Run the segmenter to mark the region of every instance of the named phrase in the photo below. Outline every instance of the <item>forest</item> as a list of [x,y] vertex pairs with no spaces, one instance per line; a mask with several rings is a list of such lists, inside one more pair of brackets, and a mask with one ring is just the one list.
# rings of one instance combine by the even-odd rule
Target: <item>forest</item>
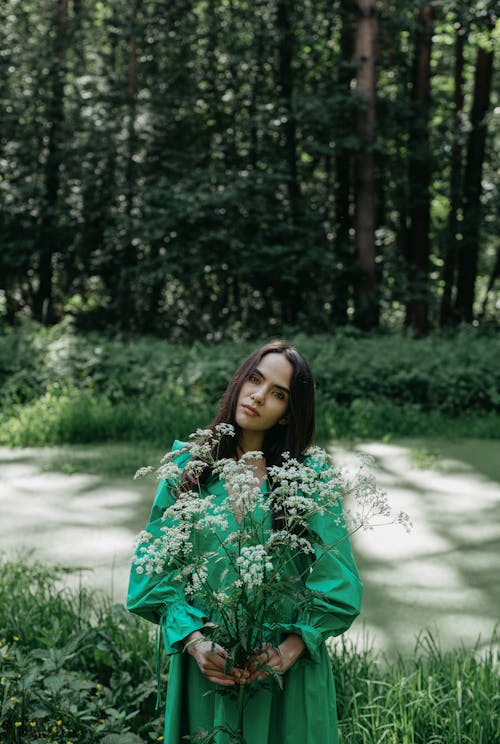
[[163,741],[163,709],[154,706],[169,674],[148,626],[124,607],[133,537],[145,525],[155,484],[133,480],[135,471],[160,460],[173,441],[209,424],[233,372],[258,343],[281,336],[297,346],[311,365],[316,383],[316,442],[354,469],[360,455],[399,509],[407,507],[415,528],[412,535],[356,543],[356,557],[366,589],[360,632],[329,646],[336,687],[340,744],[497,741],[499,728],[498,665],[498,535],[500,408],[500,151],[499,0],[3,0],[0,4],[0,672],[0,744],[140,744]]
[[497,1],[317,0],[218,0],[107,0],[5,0],[0,6],[0,203],[0,322],[7,328],[29,317],[49,326],[70,317],[79,329],[151,333],[174,341],[239,339],[280,332],[327,333],[348,324],[363,330],[406,327],[420,336],[438,328],[464,324],[497,325],[500,305],[494,286],[500,272],[499,158],[499,84],[494,68],[494,49],[499,30]]

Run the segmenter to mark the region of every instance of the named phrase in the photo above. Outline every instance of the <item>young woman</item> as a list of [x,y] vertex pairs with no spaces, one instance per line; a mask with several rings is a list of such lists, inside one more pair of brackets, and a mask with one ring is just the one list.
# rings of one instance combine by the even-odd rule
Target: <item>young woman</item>
[[[314,526],[326,545],[338,545],[319,561],[313,561],[305,583],[308,589],[318,592],[313,604],[305,610],[290,608],[279,627],[281,638],[277,648],[265,643],[248,668],[227,670],[227,650],[204,635],[209,614],[203,608],[190,603],[179,584],[172,582],[168,572],[158,575],[148,576],[132,567],[127,605],[129,610],[161,625],[164,643],[170,658],[165,721],[165,744],[178,744],[201,728],[209,732],[228,721],[232,710],[227,696],[207,693],[245,683],[248,694],[244,732],[246,744],[336,744],[338,740],[334,681],[325,640],[346,631],[359,613],[362,587],[346,538],[339,542],[346,530],[332,517],[325,515]],[[264,457],[253,466],[262,486],[266,488],[266,467],[281,464],[285,451],[301,460],[314,435],[314,381],[307,363],[295,348],[278,340],[261,347],[243,362],[228,385],[212,427],[220,423],[233,424],[236,437],[223,436],[218,453],[219,458],[239,458],[247,451],[261,451]],[[147,531],[155,537],[161,534],[162,514],[176,497],[166,482],[162,482],[156,495]],[[206,472],[201,476],[202,488],[224,498],[228,495],[223,481]],[[264,664],[282,674],[283,689],[265,677]],[[183,453],[176,462],[182,467],[190,456]],[[227,744],[227,736],[220,733],[216,744]],[[240,521],[237,509],[233,509],[234,529]],[[274,514],[273,525],[279,526],[279,515]],[[173,449],[182,449],[182,443],[175,441]]]

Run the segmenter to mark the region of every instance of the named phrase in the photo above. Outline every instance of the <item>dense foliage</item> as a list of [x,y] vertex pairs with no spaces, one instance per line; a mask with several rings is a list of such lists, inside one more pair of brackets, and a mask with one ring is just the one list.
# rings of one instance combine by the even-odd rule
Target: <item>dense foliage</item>
[[[212,420],[217,403],[238,364],[255,347],[251,342],[183,345],[146,337],[122,339],[95,333],[76,333],[64,325],[46,329],[35,325],[0,335],[0,398],[4,422],[0,432],[0,442],[13,445],[27,445],[113,441],[155,442],[162,448]],[[391,434],[410,434],[496,437],[500,429],[500,347],[495,336],[472,328],[457,335],[434,334],[420,340],[400,333],[369,335],[347,330],[330,336],[297,336],[292,339],[311,364],[317,383],[318,437],[323,442],[332,437],[380,437]]]
[[4,744],[72,742],[76,744],[139,744],[144,741],[159,740],[163,728],[161,712],[155,711],[156,689],[153,642],[146,623],[139,622],[121,605],[112,605],[105,599],[82,589],[74,593],[60,589],[63,572],[35,563],[5,559],[1,561],[0,624],[0,740]]
[[[35,563],[3,559],[0,574],[0,741],[4,744],[46,744],[60,742],[79,744],[138,744],[162,740],[162,713],[154,710],[156,691],[154,644],[147,623],[136,619],[122,607],[82,590],[75,592],[60,589],[61,573]],[[331,657],[336,681],[342,744],[368,744],[383,737],[390,744],[462,741],[486,744],[495,741],[499,728],[498,662],[493,637],[491,649],[479,655],[472,650],[441,651],[430,635],[421,637],[413,657],[386,665],[381,657],[367,651],[357,651],[346,643]]]
[[[6,0],[0,7],[0,105],[3,111],[0,132],[0,315],[11,325],[27,314],[49,324],[70,315],[84,328],[117,328],[158,334],[169,339],[254,337],[280,330],[325,332],[351,321],[362,327],[408,323],[421,332],[442,323],[490,320],[495,316],[494,283],[500,269],[495,240],[498,233],[498,138],[490,120],[498,106],[498,87],[493,76],[493,46],[498,27],[495,0],[452,0],[372,2],[207,0],[56,1]],[[370,58],[373,100],[365,97],[357,44],[363,41],[365,15],[372,10],[377,22],[376,48]],[[369,293],[369,317],[359,310]]]

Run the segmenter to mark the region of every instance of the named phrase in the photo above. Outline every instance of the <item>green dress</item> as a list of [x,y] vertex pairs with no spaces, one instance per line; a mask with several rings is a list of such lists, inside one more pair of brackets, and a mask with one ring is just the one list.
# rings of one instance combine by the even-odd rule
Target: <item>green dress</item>
[[[312,559],[311,569],[305,582],[308,588],[321,593],[307,609],[299,612],[290,606],[278,629],[283,640],[289,632],[301,635],[306,647],[304,654],[283,676],[283,690],[273,681],[255,682],[248,686],[244,722],[244,734],[247,744],[338,744],[335,686],[325,639],[339,635],[348,629],[360,610],[362,585],[346,538],[317,563]],[[138,573],[132,565],[127,602],[128,609],[152,622],[160,624],[164,644],[170,659],[166,703],[164,743],[181,744],[201,726],[211,732],[217,725],[228,724],[234,727],[236,722],[235,688],[223,695],[206,693],[219,687],[204,678],[192,656],[182,652],[183,639],[212,619],[204,609],[189,601],[178,583],[172,582],[168,572],[152,576]],[[155,538],[161,534],[163,512],[174,500],[167,482],[162,481],[157,491],[147,529]],[[311,521],[311,527],[320,534],[324,545],[334,545],[346,532],[333,516],[317,515]],[[226,499],[227,493],[223,481],[212,477],[204,488]],[[222,552],[216,539],[207,537],[202,549]],[[189,454],[183,453],[175,460],[180,467],[186,464]],[[221,733],[216,744],[227,744],[228,736]],[[224,562],[214,563],[214,571],[220,572]],[[184,444],[176,440],[172,449],[180,449]],[[234,531],[239,526],[235,519],[228,531]],[[216,584],[218,576],[209,576],[210,583]]]

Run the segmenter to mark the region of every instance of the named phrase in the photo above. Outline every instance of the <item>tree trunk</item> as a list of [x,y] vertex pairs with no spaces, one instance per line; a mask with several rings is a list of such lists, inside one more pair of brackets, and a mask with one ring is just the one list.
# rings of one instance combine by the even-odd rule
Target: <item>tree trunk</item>
[[140,327],[142,310],[136,302],[135,282],[137,262],[137,250],[133,240],[134,208],[136,196],[136,165],[134,161],[137,145],[136,121],[138,84],[137,79],[137,19],[138,11],[141,0],[133,0],[131,9],[130,30],[128,42],[128,71],[126,100],[127,104],[127,150],[125,172],[125,215],[126,219],[125,234],[125,243],[120,274],[120,283],[119,322],[126,330],[130,330],[131,326]]
[[430,181],[431,175],[429,137],[429,128],[431,57],[434,12],[431,7],[426,6],[420,11],[416,33],[412,91],[413,115],[410,128],[409,149],[409,193],[410,203],[409,210],[410,230],[407,242],[408,278],[409,297],[407,301],[405,323],[420,334],[427,333],[429,324],[428,313],[428,299],[429,289],[428,282],[430,247]]
[[[335,168],[336,180],[334,196],[335,202],[335,260],[336,268],[333,286],[333,318],[337,324],[344,325],[348,320],[348,306],[352,274],[353,250],[351,235],[352,222],[351,207],[351,185],[352,150],[340,142],[335,149]],[[354,41],[354,15],[351,8],[342,4],[339,10],[341,19],[340,42],[340,61],[337,82],[339,90],[347,98],[350,94],[353,71]],[[340,126],[340,140],[350,134],[352,127],[351,112],[347,111],[339,122]]]
[[55,44],[51,81],[50,96],[47,108],[49,124],[47,154],[44,179],[45,191],[45,200],[40,229],[38,261],[38,285],[34,299],[34,317],[43,324],[50,324],[54,321],[53,302],[53,265],[54,257],[60,250],[57,222],[57,210],[60,185],[60,171],[62,159],[61,141],[64,122],[64,88],[68,13],[68,0],[57,0]]
[[466,29],[461,25],[457,31],[455,47],[454,92],[454,107],[453,140],[451,156],[450,197],[450,207],[446,235],[446,242],[443,272],[444,289],[441,301],[440,320],[440,326],[448,325],[452,320],[452,293],[455,282],[458,222],[458,212],[461,201],[462,150],[461,120],[464,102],[464,52]]
[[493,267],[492,272],[490,277],[479,317],[483,318],[486,313],[487,306],[488,304],[489,296],[496,282],[500,277],[500,248],[498,248],[496,255],[495,263]]
[[[297,165],[297,144],[296,125],[293,102],[294,83],[293,66],[294,43],[292,26],[290,17],[293,7],[292,0],[278,0],[276,21],[278,34],[278,81],[279,113],[282,118],[282,133],[281,144],[286,166],[286,182],[288,195],[289,217],[291,229],[291,242],[289,246],[290,261],[294,261],[298,250],[304,250],[304,246],[298,246],[297,236],[302,222],[302,198]],[[280,295],[280,300],[283,311],[285,322],[293,324],[296,320],[302,304],[302,294],[300,284],[294,276],[291,281],[282,284]]]
[[278,70],[278,83],[281,112],[284,118],[283,133],[283,148],[287,165],[288,177],[288,191],[291,222],[295,227],[300,223],[301,201],[301,191],[298,177],[296,125],[292,99],[294,83],[293,70],[293,36],[290,19],[291,5],[290,0],[278,0],[277,7],[277,27],[279,35],[278,48],[279,61]]
[[358,0],[357,7],[359,15],[357,25],[355,48],[355,59],[357,66],[356,93],[359,100],[358,128],[360,147],[356,159],[355,212],[355,241],[360,274],[356,284],[356,324],[366,330],[378,326],[378,310],[376,296],[375,232],[376,222],[375,165],[374,151],[376,122],[376,49],[377,27],[376,0]]
[[481,213],[482,175],[487,131],[486,116],[489,108],[493,70],[493,49],[484,49],[480,46],[477,51],[473,102],[470,118],[471,126],[468,142],[463,191],[463,237],[459,247],[457,288],[455,310],[459,319],[464,322],[471,323],[473,319],[473,308],[478,265]]
[[254,232],[256,244],[260,243],[261,237],[259,193],[256,181],[257,175],[257,167],[259,156],[259,135],[260,127],[258,107],[259,94],[265,78],[264,65],[265,40],[264,38],[265,28],[263,20],[261,16],[256,22],[253,48],[255,52],[248,109],[249,130],[248,159],[252,173],[252,184],[249,190],[249,215],[248,222]]
[[213,0],[207,0],[208,26],[207,51],[207,71],[208,91],[211,115],[213,122],[211,129],[211,147],[208,153],[209,159],[214,159],[213,156],[217,149],[221,149],[224,160],[226,160],[226,154],[225,145],[221,142],[217,144],[217,138],[222,136],[224,128],[221,111],[220,102],[222,95],[222,91],[219,91],[219,83],[222,77],[218,68],[217,56],[218,36],[218,32],[219,24],[216,11],[217,3]]

